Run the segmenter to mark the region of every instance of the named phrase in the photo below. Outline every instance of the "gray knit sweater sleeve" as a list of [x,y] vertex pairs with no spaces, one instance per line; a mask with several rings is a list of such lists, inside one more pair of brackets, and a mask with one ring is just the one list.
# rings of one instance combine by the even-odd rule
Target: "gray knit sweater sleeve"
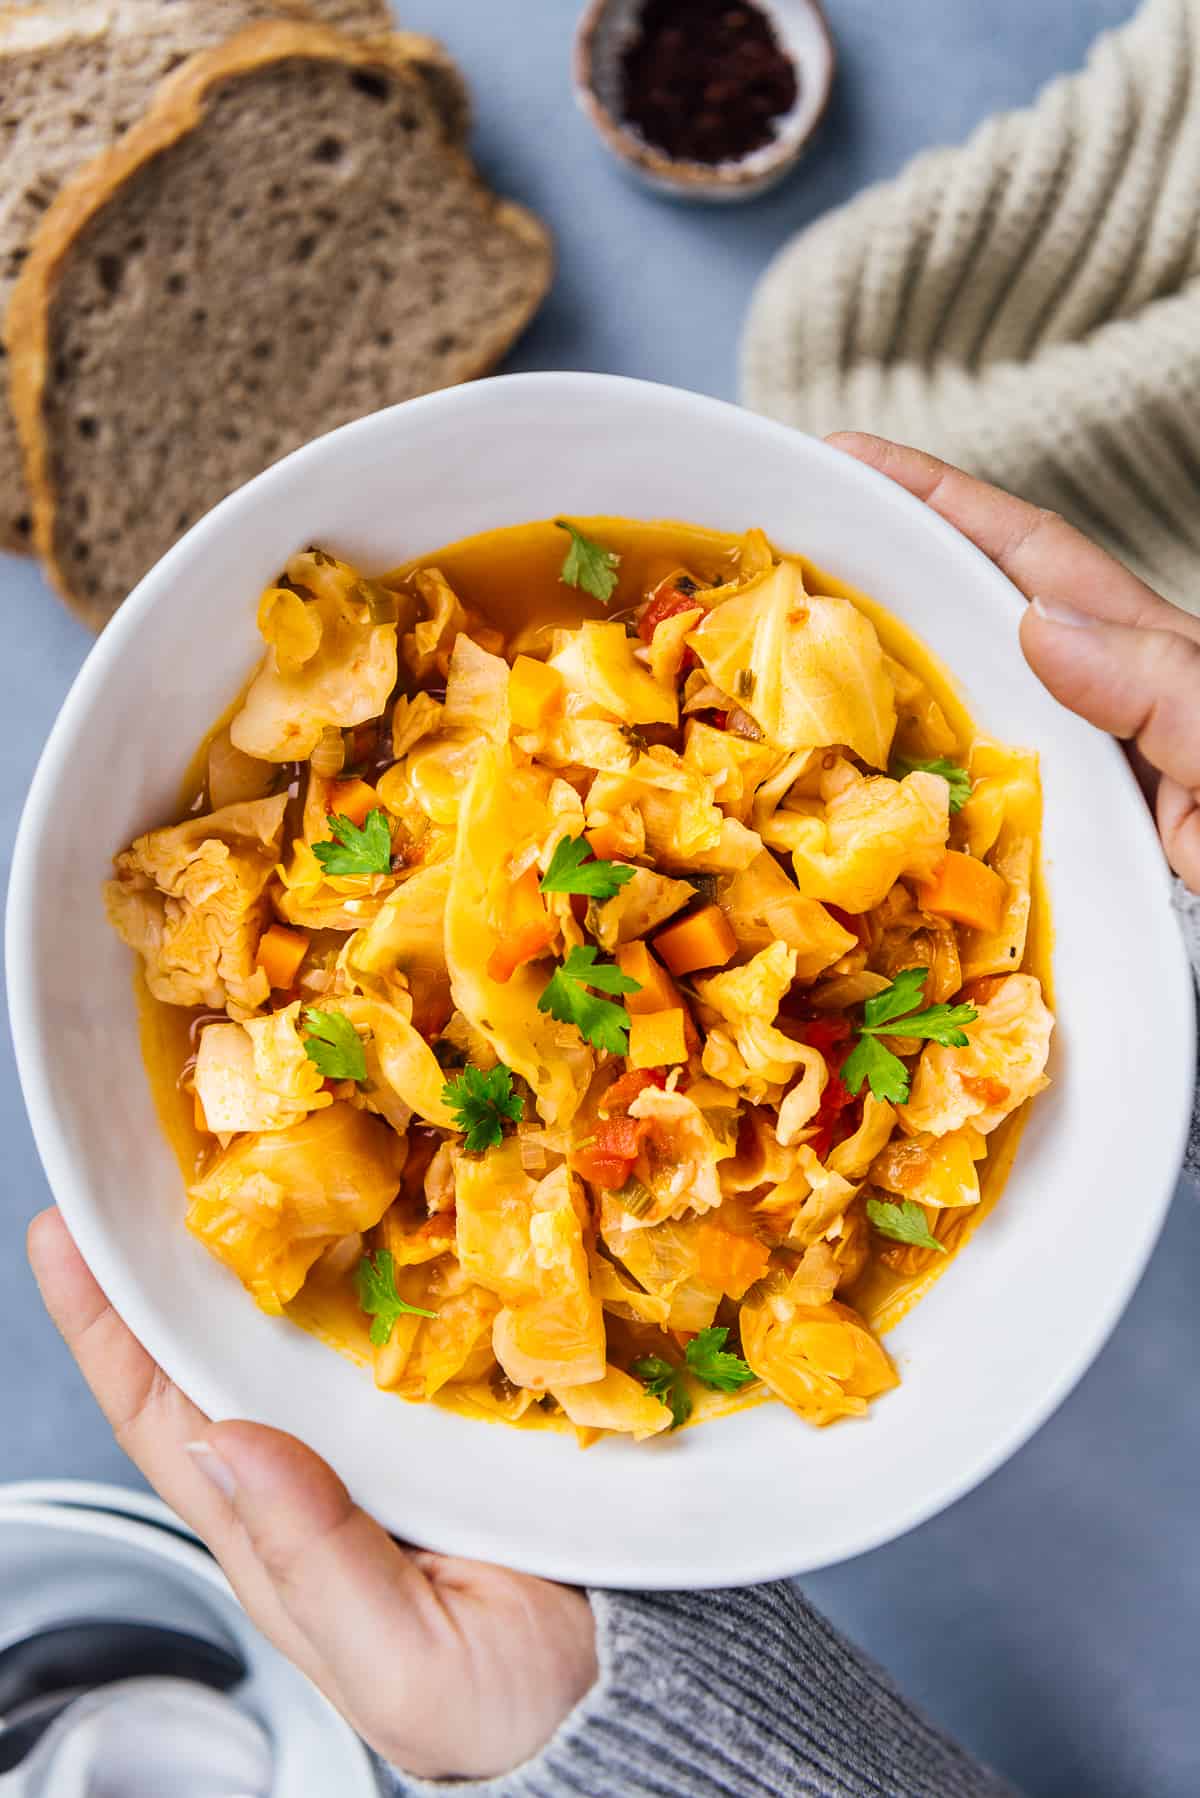
[[737,1590],[689,1593],[590,1593],[597,1629],[600,1678],[537,1758],[506,1776],[489,1781],[428,1783],[388,1772],[388,1791],[409,1798],[743,1798],[1012,1798],[1012,1789],[975,1762],[902,1699],[883,1672],[851,1646],[786,1582]]

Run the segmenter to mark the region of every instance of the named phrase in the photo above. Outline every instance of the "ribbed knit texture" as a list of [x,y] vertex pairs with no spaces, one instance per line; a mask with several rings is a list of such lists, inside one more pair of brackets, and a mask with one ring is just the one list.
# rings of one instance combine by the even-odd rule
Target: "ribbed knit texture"
[[781,252],[759,284],[743,340],[742,393],[747,405],[814,433],[857,427],[918,445],[1068,517],[1175,602],[1200,612],[1200,0],[1148,0],[1129,25],[1098,40],[1084,72],[1052,82],[1032,108],[988,119],[963,147],[926,152],[895,181],[871,189],[807,229]]
[[601,1678],[536,1759],[506,1777],[488,1781],[430,1783],[388,1774],[390,1791],[411,1798],[719,1798],[1012,1798],[1011,1788],[972,1760],[903,1701],[884,1673],[850,1646],[790,1585],[780,1582],[740,1590],[705,1593],[592,1593]]

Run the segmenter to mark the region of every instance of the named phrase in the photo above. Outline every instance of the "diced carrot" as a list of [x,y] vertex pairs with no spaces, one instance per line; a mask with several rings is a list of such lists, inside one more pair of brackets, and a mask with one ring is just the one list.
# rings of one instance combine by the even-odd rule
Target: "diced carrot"
[[600,860],[611,860],[620,857],[625,851],[625,843],[616,827],[609,825],[601,825],[585,830],[584,835],[595,857]]
[[361,828],[372,810],[381,808],[381,801],[375,788],[361,779],[354,778],[344,781],[335,781],[330,788],[328,807],[331,814],[344,816]]
[[642,1012],[630,1017],[628,1061],[632,1069],[644,1069],[680,1065],[688,1060],[683,1008],[675,1007],[652,1012]]
[[930,883],[919,884],[917,888],[918,903],[926,912],[950,918],[969,927],[989,932],[998,930],[1003,914],[1007,890],[1006,882],[982,861],[959,851],[951,850]]
[[732,1232],[715,1223],[705,1222],[696,1230],[697,1277],[702,1284],[740,1300],[746,1292],[766,1271],[769,1258],[769,1248],[752,1238]]
[[203,1133],[209,1133],[209,1128],[203,1106],[198,1092],[193,1091],[193,1100],[194,1122],[197,1131]]
[[622,972],[639,983],[640,991],[625,995],[626,1008],[632,1016],[676,1009],[682,1012],[685,1043],[688,1055],[700,1054],[701,1042],[690,1009],[675,983],[643,941],[618,945],[615,957]]
[[529,926],[506,937],[492,952],[486,965],[489,977],[498,982],[507,982],[519,967],[543,954],[553,937],[553,929],[536,926]]
[[643,940],[617,945],[616,957],[621,973],[639,982],[639,989],[624,996],[625,1005],[631,1016],[668,1009],[681,1003],[681,997],[674,982]]
[[698,970],[727,965],[737,950],[737,941],[725,913],[713,902],[660,931],[653,940],[653,947],[672,974],[682,976]]
[[510,887],[505,904],[500,939],[488,959],[487,970],[489,977],[500,982],[508,981],[518,966],[543,954],[553,940],[557,926],[547,912],[539,887],[540,876],[536,867],[531,867]]
[[538,730],[547,720],[561,705],[566,686],[560,674],[545,663],[525,655],[519,655],[512,664],[508,684],[508,693],[511,721],[516,728],[523,730]]
[[308,933],[273,923],[261,936],[257,952],[257,965],[266,975],[272,989],[287,990],[293,986],[299,968],[309,947],[310,939]]

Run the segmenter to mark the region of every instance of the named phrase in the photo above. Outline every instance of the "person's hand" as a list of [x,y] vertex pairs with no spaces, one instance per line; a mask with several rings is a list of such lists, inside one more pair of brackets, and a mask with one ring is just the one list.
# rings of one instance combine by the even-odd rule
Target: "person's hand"
[[29,1256],[46,1306],[126,1452],[168,1504],[211,1548],[252,1619],[277,1648],[305,1672],[380,1755],[423,1777],[488,1777],[508,1771],[537,1752],[595,1680],[597,1668],[591,1606],[580,1592],[478,1563],[404,1549],[352,1501],[334,1472],[294,1437],[240,1421],[214,1425],[163,1374],[113,1311],[76,1249],[56,1209],[37,1216],[29,1230]]
[[925,453],[861,433],[837,433],[827,439],[833,446],[876,468],[931,506],[991,558],[1032,604],[1021,621],[1021,642],[1028,664],[1057,700],[1088,721],[1135,746],[1169,864],[1193,892],[1200,892],[1200,619],[1173,606],[1056,514],[1026,503]]

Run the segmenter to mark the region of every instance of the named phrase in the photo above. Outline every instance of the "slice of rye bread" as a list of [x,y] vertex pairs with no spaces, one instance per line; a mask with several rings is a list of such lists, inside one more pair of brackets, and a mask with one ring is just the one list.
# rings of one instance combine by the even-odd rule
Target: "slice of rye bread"
[[[43,0],[42,4],[0,7],[0,326],[17,275],[46,209],[62,185],[119,138],[146,110],[160,81],[191,54],[216,45],[250,24],[272,18],[325,23],[359,35],[390,32],[393,20],[388,0]],[[0,344],[0,549],[30,550],[32,522],[15,422],[8,404],[8,379]],[[469,106],[463,79],[448,58],[425,40],[424,66],[440,87],[448,119],[466,136]]]
[[554,268],[551,240],[537,218],[489,193],[455,140],[403,36],[356,41],[316,26],[258,25],[192,60],[164,83],[147,117],[62,191],[48,212],[14,291],[8,320],[12,391],[34,505],[35,543],[61,593],[92,625],[101,626],[140,578],[188,526],[228,492],[304,441],[381,406],[483,373],[501,357],[544,297]]

